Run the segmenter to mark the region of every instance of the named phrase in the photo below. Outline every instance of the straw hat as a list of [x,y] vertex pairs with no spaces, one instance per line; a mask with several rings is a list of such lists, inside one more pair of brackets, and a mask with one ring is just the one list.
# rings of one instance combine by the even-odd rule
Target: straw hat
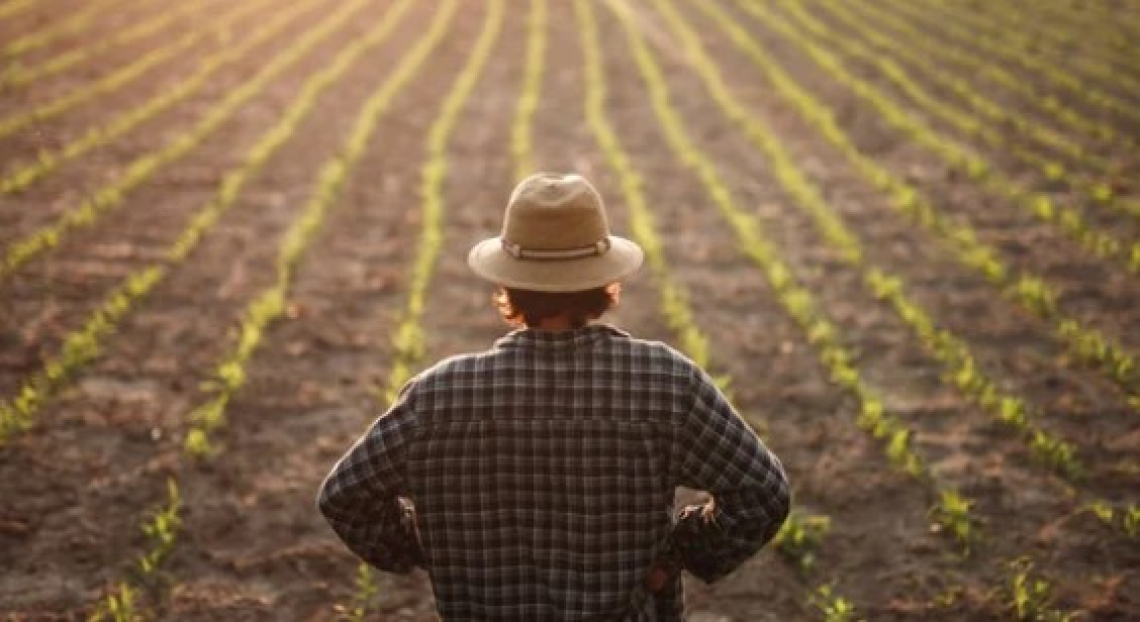
[[582,176],[539,173],[524,179],[513,191],[507,206],[501,236],[485,240],[471,248],[467,264],[481,277],[506,287],[547,292],[575,292],[605,286],[633,274],[643,261],[643,250],[630,240],[610,234],[604,204],[596,189]]

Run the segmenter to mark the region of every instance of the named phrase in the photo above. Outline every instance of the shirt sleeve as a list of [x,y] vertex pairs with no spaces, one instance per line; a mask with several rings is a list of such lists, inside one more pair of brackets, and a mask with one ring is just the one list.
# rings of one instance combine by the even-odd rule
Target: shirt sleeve
[[317,501],[318,508],[345,545],[364,561],[383,571],[406,573],[426,564],[416,531],[414,509],[406,499],[405,464],[408,444],[413,438],[417,428],[416,415],[410,404],[408,387],[404,387],[396,401],[371,427],[336,464],[321,486]]
[[705,372],[693,368],[692,408],[682,419],[675,438],[674,463],[676,484],[710,493],[712,501],[704,507],[688,508],[679,515],[665,550],[684,568],[705,582],[712,582],[730,573],[774,537],[786,518],[790,508],[790,490],[786,474],[778,458],[770,452],[735,410]]

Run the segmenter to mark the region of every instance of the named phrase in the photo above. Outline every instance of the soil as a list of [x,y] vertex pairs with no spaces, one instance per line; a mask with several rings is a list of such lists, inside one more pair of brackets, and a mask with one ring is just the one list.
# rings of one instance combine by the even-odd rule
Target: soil
[[[62,235],[57,246],[0,278],[0,400],[11,401],[128,276],[158,264],[165,276],[101,338],[99,355],[55,385],[29,427],[0,444],[0,614],[11,620],[86,620],[124,580],[137,588],[133,608],[144,618],[170,620],[346,620],[355,602],[358,565],[314,509],[316,489],[335,461],[384,409],[384,393],[397,353],[392,333],[404,318],[423,224],[421,175],[431,129],[480,32],[488,2],[461,2],[448,34],[389,106],[290,278],[285,314],[264,329],[208,458],[190,459],[182,449],[194,409],[210,398],[215,369],[236,344],[248,304],[277,280],[279,243],[310,200],[323,165],[337,158],[362,106],[424,33],[442,1],[414,2],[397,29],[332,83],[184,262],[168,263],[166,250],[297,97],[306,81],[382,17],[395,1],[370,0],[356,16],[275,80],[184,157],[159,169],[112,210]],[[1086,471],[1080,480],[1059,476],[1034,457],[1026,441],[957,389],[908,323],[864,285],[864,270],[846,263],[780,181],[764,154],[719,110],[653,1],[598,3],[608,119],[638,175],[670,268],[711,348],[710,372],[730,378],[733,403],[784,463],[793,484],[797,513],[827,517],[830,525],[807,571],[773,545],[714,586],[687,581],[692,620],[823,620],[820,586],[829,586],[867,620],[1017,619],[1012,591],[1019,567],[1049,586],[1033,602],[1089,621],[1140,617],[1140,543],[1082,509],[1092,499],[1135,508],[1140,445],[1136,385],[1124,386],[1072,355],[1044,321],[957,261],[938,237],[903,215],[770,84],[745,54],[694,3],[676,2],[737,99],[773,133],[864,249],[864,263],[904,280],[909,298],[968,347],[980,369],[1005,393],[1025,400],[1040,425],[1073,445]],[[873,107],[830,76],[793,42],[726,1],[724,8],[798,83],[827,105],[859,149],[910,183],[953,221],[970,225],[1014,270],[1039,275],[1060,292],[1059,309],[1133,352],[1140,344],[1140,279],[1121,262],[1092,256],[1054,227],[967,178],[884,122]],[[492,290],[465,267],[466,249],[499,230],[503,205],[519,176],[510,145],[526,56],[530,4],[508,3],[500,36],[448,142],[443,241],[425,302],[422,368],[445,356],[484,349],[508,329],[491,306]],[[672,150],[614,10],[627,10],[648,39],[690,140],[711,161],[737,206],[752,215],[851,351],[860,376],[911,431],[911,442],[938,482],[969,496],[978,534],[968,553],[932,521],[933,487],[893,468],[883,443],[859,428],[857,397],[831,381],[816,345],[790,317],[693,170]],[[0,195],[0,243],[3,253],[121,175],[129,163],[178,139],[222,99],[342,4],[323,1],[217,74],[191,96],[17,194]],[[626,188],[585,119],[585,59],[572,3],[549,1],[541,101],[531,125],[535,169],[581,172],[606,196],[614,233],[631,236]],[[245,35],[270,15],[264,10],[108,94],[0,141],[0,176],[88,132],[192,75],[199,59]],[[23,86],[0,86],[0,118],[51,101],[208,22],[194,21],[98,54],[69,71]],[[640,338],[680,343],[659,310],[660,277],[647,268],[624,284],[620,305],[605,318]],[[378,574],[367,618],[431,621],[435,611],[427,576]],[[84,29],[6,63],[36,64],[175,6],[170,0],[153,0],[121,13],[110,9]],[[170,482],[180,492],[180,527],[157,572],[141,574],[138,559],[153,547],[141,527],[167,500]],[[7,40],[57,24],[84,3],[46,0],[0,21],[0,38]],[[1063,190],[1053,196],[1080,207],[1094,226],[1136,243],[1136,217],[1077,200]],[[949,139],[967,145],[969,138],[933,121],[872,67],[853,63],[853,70]],[[1110,143],[1056,127],[1135,175],[1140,154],[1124,140]],[[969,145],[1022,183],[1041,184],[1035,173],[991,145]],[[1050,92],[1089,116],[1098,109],[1074,92]],[[998,85],[978,80],[979,93],[1015,106]],[[1140,79],[1140,67],[1121,53],[1114,68]],[[1102,116],[1128,136],[1130,121],[1119,114]],[[836,27],[819,3],[807,2],[809,13]],[[913,23],[940,38],[937,19]],[[1023,107],[1035,123],[1052,123],[1040,110]],[[1090,29],[1094,13],[1069,26]],[[197,21],[227,8],[215,2]],[[1032,84],[1032,72],[1009,66]]]

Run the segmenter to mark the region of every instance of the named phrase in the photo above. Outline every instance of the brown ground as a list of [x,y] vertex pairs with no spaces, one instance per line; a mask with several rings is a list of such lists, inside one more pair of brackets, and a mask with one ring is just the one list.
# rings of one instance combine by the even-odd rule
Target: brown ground
[[[970,555],[931,528],[929,490],[891,467],[880,444],[857,427],[855,398],[830,382],[815,348],[779,304],[762,272],[746,257],[695,175],[672,153],[610,4],[596,6],[609,95],[606,111],[644,185],[673,277],[686,289],[697,323],[710,339],[714,372],[732,376],[734,402],[786,463],[801,512],[830,516],[831,528],[807,574],[770,549],[715,586],[690,585],[694,620],[821,620],[810,594],[829,582],[867,619],[1012,619],[1009,562],[1032,559],[1032,578],[1050,582],[1052,607],[1091,621],[1140,617],[1140,546],[1079,510],[1084,498],[1136,505],[1140,435],[1125,390],[1070,356],[1043,322],[955,261],[935,237],[903,217],[783,98],[700,10],[679,2],[737,96],[772,128],[866,249],[866,262],[906,279],[911,298],[968,345],[982,368],[1004,390],[1034,405],[1041,425],[1075,445],[1089,475],[1074,486],[1035,462],[1026,445],[944,380],[942,368],[890,306],[872,296],[776,180],[764,156],[719,112],[650,1],[626,1],[651,39],[691,138],[714,162],[738,205],[753,213],[853,351],[863,377],[913,431],[915,446],[939,478],[975,499],[981,534]],[[438,2],[417,2],[396,32],[329,88],[192,255],[132,308],[102,343],[101,355],[61,384],[30,427],[0,446],[0,610],[10,619],[84,619],[119,581],[138,583],[137,559],[148,547],[140,525],[165,498],[168,479],[179,483],[182,529],[160,572],[141,587],[135,610],[146,617],[175,620],[336,620],[353,600],[356,564],[313,509],[315,490],[337,457],[384,407],[379,401],[395,355],[391,332],[403,317],[421,230],[421,169],[430,127],[478,36],[487,3],[462,1],[450,33],[392,105],[292,277],[287,317],[270,325],[246,367],[247,383],[231,401],[213,458],[194,462],[181,452],[190,410],[209,398],[202,385],[234,343],[245,306],[274,281],[278,241],[310,198],[319,168],[337,153],[362,104],[425,30]],[[246,152],[288,107],[306,79],[382,16],[392,1],[372,0],[354,19],[251,101],[189,154],[163,169],[90,226],[69,231],[57,247],[0,279],[0,399],[9,400],[127,275],[157,261]],[[1140,344],[1140,282],[1119,263],[1091,257],[1057,230],[984,191],[884,123],[869,105],[832,80],[795,45],[725,2],[725,6],[802,85],[827,103],[855,142],[1001,251],[1010,266],[1042,275],[1062,293],[1061,308],[1134,351]],[[501,36],[449,143],[443,244],[425,310],[426,355],[418,364],[485,347],[505,330],[488,306],[490,289],[467,273],[465,249],[498,229],[502,203],[517,179],[510,148],[515,105],[522,86],[529,4],[510,2]],[[339,4],[326,1],[219,74],[193,96],[16,195],[0,196],[0,248],[8,247],[60,216],[142,154],[162,147]],[[569,2],[550,0],[541,105],[532,126],[537,168],[585,172],[607,197],[615,232],[630,235],[623,187],[585,121],[583,59],[574,10]],[[190,54],[40,126],[0,140],[0,173],[5,174],[185,78],[197,65]],[[0,118],[51,100],[176,37],[170,32],[107,51],[67,72],[25,88],[0,88]],[[627,283],[620,308],[609,319],[643,338],[678,342],[658,310],[657,283],[647,270]],[[433,608],[426,576],[380,576],[370,615],[383,620],[430,620]],[[35,63],[99,39],[175,3],[155,0],[98,18],[87,28],[9,62]],[[0,43],[55,24],[86,3],[46,0],[0,21]],[[1140,227],[1128,216],[1088,204],[1089,221],[1134,242]],[[1071,92],[1056,92],[1077,110],[1135,133],[1135,119],[1100,111]],[[1140,152],[1072,135],[1132,172]],[[976,147],[1013,178],[1035,184],[1034,173],[998,150]],[[195,48],[204,56],[263,21],[259,15]],[[861,66],[859,75],[913,107],[875,70]],[[1053,122],[1035,108],[1008,100],[1037,123]],[[1011,96],[980,80],[977,89],[1003,102]],[[1140,68],[1122,58],[1116,68],[1140,80]],[[1102,87],[1140,104],[1135,93],[1111,84]],[[947,139],[967,140],[930,120]],[[920,26],[940,38],[936,19]]]

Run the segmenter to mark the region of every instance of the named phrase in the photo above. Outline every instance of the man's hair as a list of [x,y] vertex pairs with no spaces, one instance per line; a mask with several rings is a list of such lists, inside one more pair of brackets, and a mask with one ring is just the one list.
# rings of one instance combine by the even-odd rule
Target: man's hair
[[538,325],[542,320],[566,313],[573,327],[585,326],[589,321],[599,318],[608,310],[617,304],[621,287],[617,283],[606,286],[577,292],[544,292],[521,289],[502,287],[495,294],[494,301],[499,313],[508,323],[532,327]]

